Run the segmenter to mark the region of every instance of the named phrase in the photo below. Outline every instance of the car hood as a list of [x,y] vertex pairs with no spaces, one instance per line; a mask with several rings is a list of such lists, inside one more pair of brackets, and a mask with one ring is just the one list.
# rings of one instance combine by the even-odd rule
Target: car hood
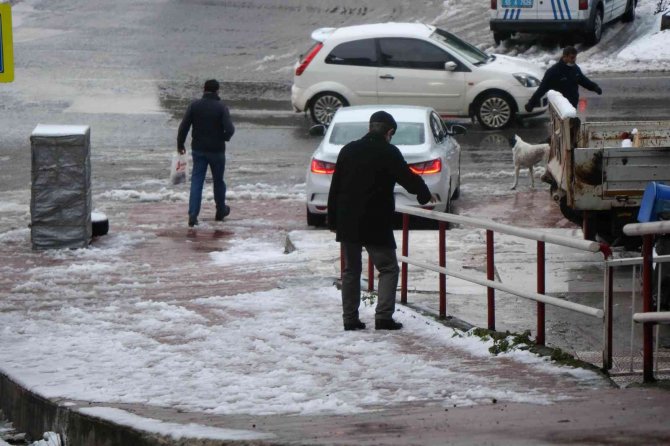
[[541,80],[544,74],[544,69],[535,63],[522,59],[498,54],[494,54],[495,60],[481,67],[483,68],[492,69],[497,71],[511,74],[518,73],[527,73]]

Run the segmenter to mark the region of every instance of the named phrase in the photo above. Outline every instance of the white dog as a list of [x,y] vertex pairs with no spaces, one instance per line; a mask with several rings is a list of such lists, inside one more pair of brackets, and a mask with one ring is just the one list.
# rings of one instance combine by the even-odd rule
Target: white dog
[[514,190],[518,184],[519,172],[521,168],[528,168],[531,180],[531,188],[534,188],[534,166],[541,162],[546,162],[548,158],[550,147],[548,143],[538,144],[529,144],[525,142],[516,134],[514,137],[510,139],[510,145],[512,145],[513,156],[513,160],[515,168],[514,179],[514,183],[511,189]]

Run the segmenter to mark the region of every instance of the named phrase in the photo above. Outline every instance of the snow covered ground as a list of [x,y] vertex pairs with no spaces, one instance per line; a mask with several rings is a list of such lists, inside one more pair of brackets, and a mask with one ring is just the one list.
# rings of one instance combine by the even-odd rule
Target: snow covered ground
[[[193,238],[177,235],[175,247],[160,234],[175,230],[166,222],[144,227],[121,223],[108,236],[98,239],[89,250],[30,252],[28,229],[15,229],[0,234],[3,257],[12,259],[1,264],[3,295],[0,301],[0,369],[33,391],[71,406],[81,401],[96,402],[86,413],[173,435],[212,435],[216,438],[256,438],[254,433],[221,430],[207,434],[196,426],[190,430],[158,420],[141,419],[112,406],[122,403],[164,407],[216,415],[245,414],[348,414],[422,400],[446,406],[488,404],[493,400],[542,404],[579,397],[580,389],[606,385],[594,372],[560,366],[524,350],[493,356],[487,351],[492,342],[459,333],[401,306],[396,317],[406,325],[401,332],[342,332],[340,295],[332,283],[337,274],[337,245],[327,231],[293,231],[290,236],[295,250],[285,254],[285,236],[273,229],[272,223],[238,218],[219,225],[206,221]],[[463,256],[482,240],[453,230],[452,241]],[[418,252],[434,251],[434,233],[428,231],[412,240]],[[276,273],[276,286],[258,291],[239,292],[234,290],[254,289],[255,281]],[[150,214],[156,205],[165,213],[164,203],[132,203],[118,203]],[[483,290],[474,286],[449,282],[459,294],[481,295]],[[362,306],[362,320],[373,323],[374,306]],[[414,286],[436,281],[415,274]],[[220,237],[220,244],[212,244],[210,237]],[[208,244],[195,246],[201,236]],[[184,204],[172,204],[176,213]],[[170,281],[182,282],[176,289]]]

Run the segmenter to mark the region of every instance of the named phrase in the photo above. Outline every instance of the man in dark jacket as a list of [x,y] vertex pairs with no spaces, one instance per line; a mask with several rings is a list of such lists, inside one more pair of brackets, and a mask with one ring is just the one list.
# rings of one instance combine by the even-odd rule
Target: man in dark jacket
[[362,139],[352,142],[343,147],[338,157],[328,197],[328,215],[329,227],[336,232],[336,240],[341,243],[344,260],[342,288],[343,321],[345,330],[359,330],[365,328],[365,324],[359,320],[361,261],[362,247],[365,247],[379,273],[378,299],[375,318],[375,329],[399,330],[403,325],[392,318],[395,308],[395,297],[399,271],[395,250],[395,242],[392,223],[395,206],[394,187],[397,182],[411,193],[416,194],[420,205],[435,200],[422,178],[410,170],[398,148],[389,142],[398,126],[390,113],[379,111],[371,115],[369,131]]
[[538,106],[541,98],[550,90],[554,90],[561,93],[576,109],[578,107],[579,99],[579,85],[600,95],[602,94],[602,90],[597,84],[586,77],[576,63],[577,51],[574,47],[568,45],[563,51],[561,59],[555,64],[547,70],[538,88],[525,106],[526,112],[531,112],[534,107]]
[[205,81],[203,98],[194,101],[189,105],[179,127],[177,144],[179,154],[185,154],[184,144],[188,133],[192,126],[192,140],[191,144],[193,164],[188,214],[188,226],[192,227],[198,224],[197,218],[200,211],[203,187],[208,165],[212,174],[216,211],[215,220],[222,221],[230,212],[230,208],[225,204],[226,186],[224,181],[225,159],[225,143],[231,139],[235,130],[227,107],[218,97],[219,84],[215,79]]

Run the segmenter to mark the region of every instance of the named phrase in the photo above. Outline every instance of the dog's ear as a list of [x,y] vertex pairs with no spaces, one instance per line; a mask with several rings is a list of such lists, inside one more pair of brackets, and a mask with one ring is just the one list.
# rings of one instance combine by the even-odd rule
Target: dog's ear
[[510,138],[509,139],[509,143],[511,147],[514,147],[516,144],[517,136],[515,135]]

